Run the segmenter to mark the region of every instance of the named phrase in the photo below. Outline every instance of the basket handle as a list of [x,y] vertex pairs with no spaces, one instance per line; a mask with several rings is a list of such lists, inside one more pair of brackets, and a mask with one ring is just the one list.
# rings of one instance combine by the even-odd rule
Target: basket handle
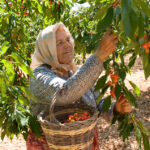
[[49,110],[49,114],[50,118],[49,116],[50,122],[52,122],[58,124],[62,124],[55,118],[54,113],[54,108],[56,100],[56,94],[57,94],[59,90],[57,90],[54,94],[54,96],[51,101],[50,104]]

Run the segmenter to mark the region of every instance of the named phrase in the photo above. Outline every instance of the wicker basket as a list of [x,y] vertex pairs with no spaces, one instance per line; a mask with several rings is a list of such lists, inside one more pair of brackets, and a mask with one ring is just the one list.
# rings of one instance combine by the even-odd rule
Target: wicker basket
[[[51,150],[88,150],[92,147],[94,135],[94,129],[97,122],[99,112],[96,110],[98,109],[88,106],[80,100],[73,104],[64,106],[55,106],[55,99],[53,99],[49,112],[48,110],[44,111],[38,115],[38,118],[42,127],[43,131],[45,135],[49,146]],[[86,111],[90,113],[91,117],[83,121],[77,121],[73,123],[67,123],[63,124],[63,121],[67,119],[67,116],[76,112],[84,112],[82,111]]]

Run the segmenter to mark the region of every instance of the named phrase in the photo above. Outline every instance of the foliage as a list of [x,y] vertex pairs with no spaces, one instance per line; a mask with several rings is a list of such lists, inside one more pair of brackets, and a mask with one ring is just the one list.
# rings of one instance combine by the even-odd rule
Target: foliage
[[[36,37],[40,31],[47,26],[60,21],[64,23],[69,29],[75,40],[75,61],[80,62],[76,55],[81,53],[84,63],[87,53],[94,53],[100,41],[100,37],[104,34],[105,31],[111,28],[118,36],[119,44],[118,42],[117,49],[113,54],[114,55],[108,57],[104,63],[105,75],[98,80],[95,90],[102,90],[97,100],[97,104],[105,94],[108,89],[111,91],[110,96],[107,97],[102,110],[106,111],[109,109],[112,99],[118,100],[120,96],[124,94],[133,106],[137,107],[136,98],[133,93],[129,91],[124,82],[127,74],[131,72],[131,69],[134,64],[137,57],[141,57],[143,64],[143,68],[146,80],[150,75],[150,13],[150,2],[145,0],[117,0],[119,1],[111,0],[72,0],[72,2],[68,0],[17,0],[13,1],[9,0],[1,0],[0,3],[0,60],[0,126],[2,130],[1,138],[3,139],[5,135],[11,138],[15,135],[23,134],[26,139],[29,128],[33,130],[38,137],[40,134],[40,126],[33,115],[30,109],[29,100],[35,100],[34,96],[30,93],[28,79],[33,76],[32,71],[29,66],[31,61],[31,54],[33,54]],[[140,150],[142,140],[144,145],[145,150],[150,149],[148,137],[150,133],[139,120],[137,120],[133,114],[123,116],[117,115],[113,122],[118,121],[120,134],[123,138],[123,140],[127,139],[131,131],[135,130],[136,137]],[[90,7],[82,8],[77,11],[72,11],[71,8],[76,3],[81,4],[85,2],[89,2]],[[140,95],[140,90],[131,80],[129,82],[139,97]],[[129,64],[125,65],[124,56],[131,54]]]

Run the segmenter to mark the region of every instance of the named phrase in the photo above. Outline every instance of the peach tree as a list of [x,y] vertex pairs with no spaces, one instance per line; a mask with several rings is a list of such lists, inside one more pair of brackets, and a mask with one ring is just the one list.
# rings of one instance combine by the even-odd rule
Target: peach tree
[[[26,139],[29,127],[38,136],[40,136],[40,126],[36,118],[31,112],[29,100],[35,100],[29,89],[28,79],[33,76],[32,72],[29,66],[31,61],[31,54],[33,54],[36,37],[40,31],[47,26],[60,21],[64,23],[69,29],[75,40],[75,59],[78,64],[79,60],[76,54],[81,54],[84,62],[87,54],[90,54],[94,52],[98,46],[100,37],[110,28],[118,35],[119,42],[117,46],[117,50],[104,62],[105,74],[99,78],[95,87],[95,91],[101,90],[101,93],[97,99],[97,104],[105,96],[107,91],[110,90],[110,94],[105,99],[103,106],[103,111],[107,111],[112,103],[112,99],[117,100],[122,96],[126,96],[130,103],[135,107],[137,107],[136,96],[127,87],[125,83],[126,75],[131,72],[131,69],[135,62],[137,57],[141,58],[143,65],[143,69],[146,80],[150,75],[150,18],[150,2],[147,0],[92,0],[94,1],[86,0],[38,0],[17,0],[13,1],[9,0],[2,0],[0,3],[0,23],[1,21],[0,30],[0,116],[1,138],[3,139],[5,135],[12,139],[14,135],[19,136],[21,133]],[[125,115],[117,115],[113,118],[112,123],[118,122],[118,129],[124,141],[126,140],[132,131],[134,131],[140,150],[142,141],[145,149],[146,150],[150,149],[149,140],[150,132],[141,121],[137,119],[133,113]],[[76,12],[71,9],[74,4],[81,4],[86,2],[89,2],[89,7],[81,8]],[[129,81],[137,96],[140,96],[140,89],[131,81]],[[127,65],[124,58],[126,55],[130,55],[129,63]]]

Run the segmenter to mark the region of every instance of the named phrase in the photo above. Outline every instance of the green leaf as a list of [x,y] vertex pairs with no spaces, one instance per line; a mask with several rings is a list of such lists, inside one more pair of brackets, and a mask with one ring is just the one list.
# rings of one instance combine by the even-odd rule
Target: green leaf
[[16,110],[16,115],[19,120],[20,120],[21,126],[25,126],[28,125],[29,117],[28,117],[23,114],[23,112]]
[[27,117],[23,117],[25,118],[21,117],[20,120],[21,125],[24,126],[28,125],[28,122],[29,118]]
[[143,37],[144,35],[144,20],[141,14],[138,20],[138,35],[139,37]]
[[141,139],[142,137],[140,129],[136,126],[135,128],[136,130],[135,135],[136,133],[136,140],[138,144],[139,150],[141,150]]
[[6,97],[6,93],[7,91],[5,82],[3,77],[0,77],[0,87],[1,95],[3,98]]
[[14,136],[14,134],[12,132],[10,135],[10,139],[12,140]]
[[133,106],[137,107],[137,104],[135,96],[130,92],[128,92],[129,97],[129,101]]
[[111,96],[107,96],[109,97],[105,98],[102,106],[102,110],[103,112],[107,112],[109,109],[111,105]]
[[37,137],[39,138],[41,134],[41,127],[39,122],[38,121],[36,116],[30,116],[29,121],[29,125],[30,129],[34,132]]
[[138,86],[136,85],[131,81],[129,81],[130,85],[132,86],[136,93],[139,98],[140,95],[140,90]]
[[100,7],[95,16],[94,19],[97,19],[95,20],[100,19],[100,21],[102,17],[103,18],[105,14],[106,14],[108,9],[110,8],[112,4],[111,3],[104,6],[105,7]]
[[21,68],[23,72],[32,77],[34,77],[34,76],[29,66],[25,64],[25,63],[21,57],[16,53],[13,52],[11,55],[13,59],[14,58],[16,62],[16,66],[17,65]]
[[117,83],[115,87],[115,94],[117,98],[118,99],[121,95],[121,86]]
[[147,66],[145,69],[144,67],[144,73],[146,81],[150,75],[150,70]]
[[6,114],[2,113],[0,115],[0,127],[1,127],[5,119],[5,115]]
[[4,129],[3,133],[2,131],[1,134],[1,139],[3,140],[6,134]]
[[[128,122],[128,115],[127,114],[126,115],[125,114],[117,114],[117,115],[114,115],[113,119],[111,123],[114,124],[117,120],[119,124],[122,124],[123,123],[123,125],[121,125],[122,127],[120,128],[121,129],[126,123],[123,123],[127,119]],[[119,130],[119,127],[118,127]],[[120,126],[120,125],[119,126]]]
[[124,56],[121,54],[120,56],[121,62],[124,66]]
[[131,7],[131,0],[121,0],[122,14],[122,19],[124,30],[127,36],[131,38],[132,39],[134,39],[134,34],[136,30],[138,21],[138,19],[137,15]]
[[98,81],[97,81],[94,91],[97,91],[104,87],[107,79],[107,75],[102,76]]
[[131,132],[132,132],[134,128],[133,123],[130,123],[125,126],[124,127],[120,133],[120,137],[121,135],[123,137],[123,141],[124,141],[129,137]]
[[22,95],[18,95],[18,99],[21,104],[25,105],[29,105],[29,100]]
[[137,56],[134,52],[133,55],[130,57],[128,66],[129,66],[130,69],[135,63],[135,59],[136,61]]
[[36,101],[36,100],[34,96],[30,90],[30,89],[23,86],[19,86],[20,89],[24,92],[25,96],[29,97],[27,98],[33,100],[35,103]]
[[143,64],[143,68],[147,68],[148,64],[149,66],[149,61],[148,56],[144,51],[143,56],[143,60],[142,58]]
[[109,87],[110,86],[106,84],[102,90],[100,94],[97,98],[96,100],[96,104],[100,104],[99,103],[106,92]]
[[117,116],[115,114],[113,118],[111,121],[111,125],[115,124],[117,120]]
[[143,141],[144,149],[145,150],[150,150],[149,139],[147,135],[142,132]]
[[123,88],[125,94],[130,104],[136,107],[137,107],[137,104],[135,96],[129,91],[128,90],[127,88]]
[[0,56],[6,53],[8,49],[10,46],[8,41],[5,41],[0,50]]
[[117,71],[119,75],[119,76],[124,82],[126,75],[126,71],[122,68],[123,69],[118,69]]
[[20,63],[24,63],[23,58],[21,58],[18,54],[13,52],[11,55],[16,61],[16,62]]
[[146,1],[142,0],[138,0],[136,1],[139,6],[140,7],[141,7],[145,14],[150,18],[150,6],[149,8],[147,3],[146,5]]
[[[123,120],[118,122],[118,126],[117,130],[124,130],[124,129],[128,124],[128,120],[129,119],[125,118]],[[120,133],[120,135],[121,135],[121,134]]]
[[78,3],[81,4],[85,3],[87,1],[85,0],[79,0]]
[[143,121],[142,123],[139,119],[138,121],[138,126],[143,130],[141,131],[146,131],[148,129],[144,126]]
[[125,49],[122,51],[127,52],[128,52],[128,51],[137,47],[137,42],[131,41],[133,42],[129,43],[129,46],[128,44],[126,48],[125,46]]
[[113,19],[113,9],[111,6],[108,10],[106,15],[103,19],[98,22],[97,27],[97,32],[101,32],[105,30],[110,27],[111,24]]
[[73,6],[73,2],[72,4],[69,0],[64,1],[65,3],[71,6]]
[[27,140],[28,134],[29,133],[26,132],[22,133],[25,140]]
[[10,85],[11,84],[13,84],[15,76],[14,67],[12,63],[7,61],[3,59],[2,61],[1,61],[6,69],[6,73],[8,76]]
[[148,129],[148,133],[150,134],[150,129]]
[[122,136],[124,142],[128,137],[129,137],[131,132],[132,132],[134,128],[133,123],[129,123],[129,117],[126,113],[126,115],[124,114],[118,115],[118,119],[117,117],[118,123],[118,130],[120,130],[120,134],[118,135]]
[[107,70],[108,70],[110,62],[112,61],[110,60],[112,59],[108,58],[107,59],[103,64],[103,65],[106,71]]
[[39,3],[38,6],[38,10],[41,14],[42,12],[43,14],[42,7]]
[[145,79],[147,79],[150,75],[150,69],[149,68],[150,64],[149,60],[150,60],[149,56],[150,58],[150,52],[149,55],[144,52],[142,56],[143,67],[144,71]]

